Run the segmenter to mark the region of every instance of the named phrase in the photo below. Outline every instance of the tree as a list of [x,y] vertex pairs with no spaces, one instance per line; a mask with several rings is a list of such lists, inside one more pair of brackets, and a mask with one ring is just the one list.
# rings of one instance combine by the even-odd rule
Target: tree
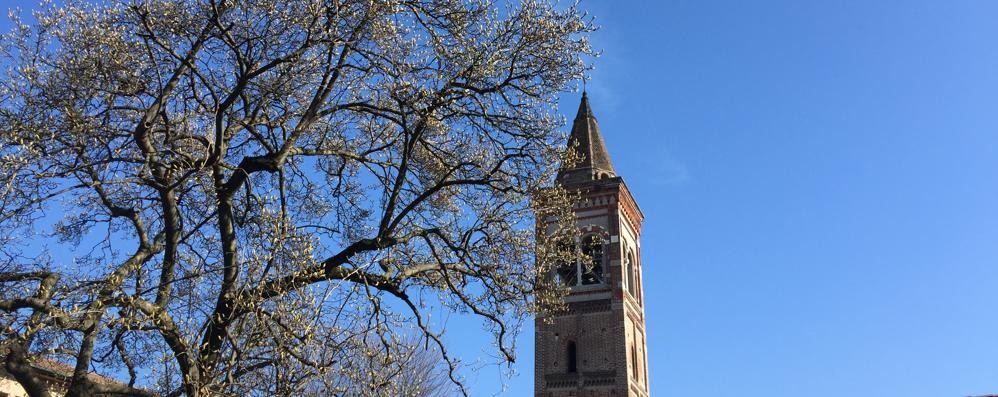
[[365,353],[349,355],[353,360],[341,363],[341,370],[331,371],[329,376],[318,378],[312,388],[317,391],[316,395],[328,395],[330,391],[351,396],[367,397],[390,396],[417,397],[444,397],[452,395],[447,371],[442,366],[438,355],[433,351],[418,345],[417,341],[410,337],[395,345],[407,347],[391,356],[386,355],[380,346],[382,341],[377,338],[357,339],[353,342],[364,343],[358,350]]
[[434,308],[476,315],[493,337],[499,357],[514,361],[514,337],[530,313],[555,305],[562,290],[545,281],[547,248],[573,228],[535,242],[533,215],[569,225],[569,201],[562,191],[547,188],[562,147],[553,100],[586,72],[583,57],[594,55],[585,38],[595,27],[577,5],[557,6],[538,0],[500,6],[486,0],[256,0],[112,1],[97,6],[76,2],[38,12],[30,25],[15,18],[16,28],[3,37],[0,96],[0,224],[3,261],[0,265],[0,316],[5,367],[34,395],[41,394],[30,363],[37,354],[62,356],[76,364],[69,396],[137,392],[88,382],[88,371],[127,371],[131,379],[154,378],[162,395],[294,395],[369,353],[357,346],[380,349],[379,357],[399,357],[412,349],[399,336],[415,330],[446,364],[448,377],[463,393],[458,360],[448,354],[441,326],[429,319]]

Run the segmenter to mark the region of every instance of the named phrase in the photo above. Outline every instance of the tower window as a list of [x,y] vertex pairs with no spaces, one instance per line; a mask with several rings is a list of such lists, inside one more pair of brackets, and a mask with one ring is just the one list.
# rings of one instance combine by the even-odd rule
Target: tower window
[[635,346],[632,342],[631,346],[632,372],[631,371],[632,378],[638,379],[637,371],[638,373],[637,355]]
[[566,356],[567,372],[570,373],[577,373],[577,356],[576,345],[574,341],[569,341],[567,344],[567,358]]
[[634,263],[633,254],[630,252],[628,252],[625,268],[627,281],[627,289],[629,293],[633,296],[635,296],[635,286],[634,267]]
[[559,248],[562,255],[566,255],[569,259],[560,262],[556,267],[557,276],[563,285],[570,286],[601,284],[605,283],[604,266],[604,240],[599,234],[592,234],[582,238],[581,251],[577,245],[564,245]]
[[584,238],[583,243],[583,252],[587,260],[582,273],[582,284],[587,285],[603,283],[604,276],[603,271],[603,240],[600,235],[592,234]]
[[564,285],[571,286],[575,286],[579,284],[578,273],[579,275],[576,257],[576,247],[572,244],[564,244],[559,247],[560,255],[568,255],[571,259],[560,261],[557,267],[557,273],[560,280]]
[[637,295],[636,297],[638,301],[639,305],[643,305],[641,285],[641,276],[640,271],[639,271],[636,276],[636,285],[637,283],[636,290]]

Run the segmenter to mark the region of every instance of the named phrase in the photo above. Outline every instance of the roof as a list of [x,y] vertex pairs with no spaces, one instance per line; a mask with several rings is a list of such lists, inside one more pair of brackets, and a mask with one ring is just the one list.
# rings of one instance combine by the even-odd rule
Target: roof
[[[30,364],[34,369],[38,371],[37,375],[46,383],[50,389],[63,390],[67,388],[75,370],[75,366],[71,364],[55,359],[39,356],[29,358]],[[131,387],[124,383],[116,379],[93,372],[87,373],[87,379],[95,384],[108,386],[121,387],[138,391],[144,391],[144,390]],[[0,379],[15,379],[1,365],[0,367]],[[4,356],[0,351],[0,357]]]
[[577,162],[568,167],[564,167],[559,171],[556,181],[563,184],[573,184],[614,177],[616,174],[611,161],[597,121],[593,113],[586,93],[584,91],[572,128],[568,141],[568,149],[575,149],[579,157]]
[[[50,373],[54,375],[71,378],[75,370],[74,366],[58,360],[42,357],[37,357],[31,365],[37,368]],[[118,380],[92,372],[87,374],[87,378],[96,384],[115,385],[126,385]]]

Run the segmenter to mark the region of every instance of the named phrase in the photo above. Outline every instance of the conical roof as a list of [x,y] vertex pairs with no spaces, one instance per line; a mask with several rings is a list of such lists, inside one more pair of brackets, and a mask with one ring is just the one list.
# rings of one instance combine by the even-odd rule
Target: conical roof
[[613,177],[616,175],[598,125],[589,103],[587,95],[584,91],[573,125],[568,141],[568,149],[574,148],[579,157],[577,163],[567,167],[562,167],[558,174],[556,181],[563,184],[573,184]]

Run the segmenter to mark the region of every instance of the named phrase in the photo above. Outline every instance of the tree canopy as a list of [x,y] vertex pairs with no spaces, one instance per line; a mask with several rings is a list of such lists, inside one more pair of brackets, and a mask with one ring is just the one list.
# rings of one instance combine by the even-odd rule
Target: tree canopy
[[[37,12],[30,24],[15,18],[15,29],[3,36],[0,87],[0,293],[0,349],[6,368],[34,396],[42,392],[31,360],[38,355],[60,356],[75,365],[69,396],[112,393],[171,396],[345,394],[344,378],[377,391],[415,350],[437,354],[454,386],[466,395],[457,359],[448,353],[444,329],[429,317],[437,309],[465,313],[480,319],[502,360],[515,360],[514,337],[529,315],[557,303],[560,289],[549,285],[542,259],[551,244],[536,239],[534,219],[570,220],[570,200],[558,189],[547,189],[564,148],[555,96],[584,75],[586,57],[594,54],[585,37],[595,26],[577,5],[557,5],[541,0],[504,4],[483,0],[240,0],[114,0],[95,5],[74,1]],[[149,391],[91,382],[85,374],[95,369],[130,374],[130,386],[141,378],[156,380]]]

